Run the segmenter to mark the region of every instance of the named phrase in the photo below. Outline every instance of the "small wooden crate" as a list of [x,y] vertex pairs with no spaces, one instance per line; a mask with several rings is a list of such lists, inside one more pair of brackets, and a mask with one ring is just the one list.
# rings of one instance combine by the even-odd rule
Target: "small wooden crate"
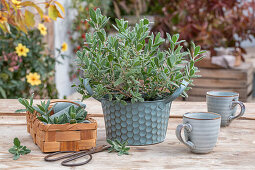
[[211,90],[232,91],[239,93],[239,97],[240,101],[246,102],[250,100],[251,100],[252,96],[253,84],[253,71],[252,64],[250,63],[242,63],[241,65],[232,69],[204,68],[200,68],[200,72],[199,74],[203,76],[200,78],[195,79],[194,82],[195,86],[188,92],[189,96],[186,100],[189,101],[205,101],[206,99],[206,92]]
[[97,122],[91,118],[87,119],[92,123],[60,124],[45,124],[38,120],[35,115],[38,113],[31,114],[28,111],[26,115],[27,123],[27,130],[31,135],[34,143],[37,144],[42,152],[46,152],[67,151],[77,151],[89,149],[96,146],[97,130]]

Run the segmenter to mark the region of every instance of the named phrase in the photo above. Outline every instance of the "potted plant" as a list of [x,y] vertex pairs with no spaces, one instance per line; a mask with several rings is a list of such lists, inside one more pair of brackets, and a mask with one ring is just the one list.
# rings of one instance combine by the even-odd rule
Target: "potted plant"
[[[86,34],[86,38],[85,45],[82,51],[77,51],[77,56],[80,69],[84,71],[83,78],[80,78],[81,82],[78,86],[77,91],[82,94],[84,98],[88,96],[92,96],[97,100],[101,101],[104,115],[107,139],[123,141],[128,141],[128,145],[138,145],[153,144],[161,142],[165,139],[169,116],[170,112],[171,102],[181,94],[187,97],[186,92],[189,88],[186,86],[192,82],[192,78],[199,77],[195,74],[199,71],[193,64],[203,58],[199,55],[204,51],[200,51],[200,47],[193,44],[191,51],[183,51],[181,44],[184,40],[178,41],[179,35],[176,34],[171,37],[168,33],[168,40],[161,38],[160,33],[155,36],[149,33],[149,20],[143,19],[132,28],[128,27],[128,22],[121,19],[116,19],[116,25],[112,26],[118,31],[115,35],[111,36],[106,35],[104,28],[109,19],[101,14],[100,9],[94,10],[90,8],[90,20],[87,21],[94,30],[94,32]],[[169,50],[161,50],[160,45],[169,40],[170,46]]]

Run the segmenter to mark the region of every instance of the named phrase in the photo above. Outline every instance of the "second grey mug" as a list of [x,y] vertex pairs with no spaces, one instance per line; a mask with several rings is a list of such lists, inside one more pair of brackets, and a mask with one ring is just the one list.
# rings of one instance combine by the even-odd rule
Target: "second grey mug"
[[[212,112],[217,113],[221,115],[221,126],[228,126],[233,120],[238,118],[242,116],[243,115],[245,111],[245,107],[243,103],[239,101],[238,102],[239,95],[238,93],[225,91],[209,91],[206,96],[207,106],[208,112]],[[240,113],[236,115],[237,105],[240,105],[241,109]]]
[[[197,113],[187,113],[183,115],[183,124],[178,125],[176,129],[176,135],[179,141],[186,145],[193,153],[208,153],[212,151],[216,144],[218,137],[218,136],[220,129],[221,116],[219,114],[206,112],[199,112]],[[184,129],[184,133],[185,139],[182,138],[181,133],[182,129]]]

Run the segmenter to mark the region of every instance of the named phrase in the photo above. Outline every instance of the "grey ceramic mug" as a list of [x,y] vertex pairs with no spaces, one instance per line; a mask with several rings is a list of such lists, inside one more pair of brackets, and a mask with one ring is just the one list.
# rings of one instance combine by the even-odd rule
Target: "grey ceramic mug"
[[[238,102],[239,95],[238,93],[225,91],[209,91],[206,96],[207,106],[208,112],[212,112],[217,113],[221,115],[221,126],[228,126],[231,122],[231,121],[240,117],[244,114],[245,110],[245,107],[243,103],[239,101]],[[241,109],[240,113],[236,115],[237,105],[240,105]]]
[[[199,112],[197,113],[187,113],[183,115],[183,124],[178,125],[176,129],[176,135],[179,141],[186,145],[193,153],[208,153],[212,151],[216,144],[218,138],[218,134],[220,129],[221,116],[219,114],[206,112]],[[185,140],[182,138],[181,133],[182,129],[184,129],[184,132]]]

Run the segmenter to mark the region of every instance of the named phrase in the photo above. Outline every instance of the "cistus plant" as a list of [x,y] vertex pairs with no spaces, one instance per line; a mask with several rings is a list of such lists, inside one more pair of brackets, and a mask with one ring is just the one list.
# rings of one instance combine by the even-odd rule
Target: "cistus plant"
[[[132,28],[128,26],[128,22],[122,19],[116,19],[116,25],[113,26],[117,32],[114,36],[107,35],[104,28],[109,19],[101,14],[100,9],[94,10],[90,8],[90,18],[88,22],[94,31],[86,34],[86,41],[83,50],[77,52],[79,68],[84,71],[81,79],[81,83],[78,87],[78,91],[85,96],[87,95],[83,85],[85,79],[87,79],[94,92],[93,97],[97,99],[106,98],[109,100],[115,100],[124,103],[129,101],[134,102],[150,101],[162,99],[167,95],[172,94],[181,85],[184,80],[192,84],[192,79],[199,76],[195,74],[199,71],[193,64],[202,59],[201,54],[205,51],[200,51],[200,46],[196,46],[192,43],[192,50],[183,50],[181,44],[185,40],[179,40],[179,34],[171,35],[167,33],[167,39],[162,38],[160,33],[154,34],[149,32],[149,20],[143,19]],[[167,50],[160,49],[160,45],[167,41],[171,44]],[[186,91],[182,94],[186,97]]]
[[[76,54],[76,52],[82,48],[84,44],[84,40],[86,39],[86,33],[90,31],[91,29],[90,25],[87,23],[86,19],[89,18],[89,8],[93,8],[100,7],[103,9],[104,13],[107,13],[110,9],[111,0],[103,0],[105,1],[97,0],[86,0],[86,3],[84,3],[84,0],[72,0],[71,4],[70,9],[76,12],[77,14],[72,21],[72,23],[69,34],[69,38],[73,47],[73,53]],[[74,63],[70,63],[71,70],[70,73],[71,80],[75,79],[76,78],[80,75],[80,70],[76,68],[76,64]]]

